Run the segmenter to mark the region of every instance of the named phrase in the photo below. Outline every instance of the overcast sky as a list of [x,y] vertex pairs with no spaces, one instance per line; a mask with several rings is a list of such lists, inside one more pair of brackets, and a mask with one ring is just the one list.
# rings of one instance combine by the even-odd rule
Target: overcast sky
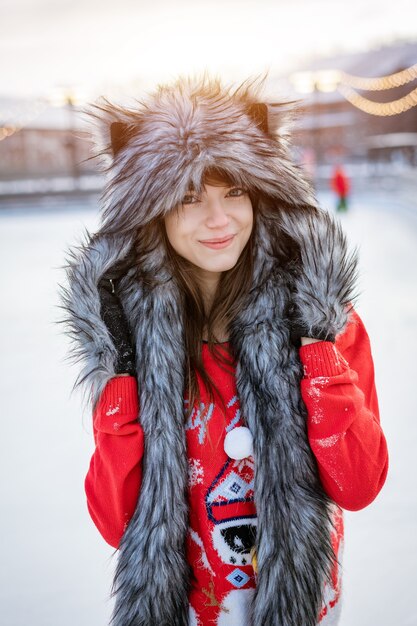
[[121,86],[153,83],[183,72],[191,72],[205,68],[239,78],[263,70],[282,72],[318,54],[361,49],[398,38],[417,39],[417,2],[413,0],[261,0],[248,2],[232,0],[198,0],[177,2],[164,0],[121,0],[110,2],[102,0],[1,0],[2,14],[0,22],[0,95],[43,95],[56,86],[70,85],[87,93],[106,92],[112,84]]

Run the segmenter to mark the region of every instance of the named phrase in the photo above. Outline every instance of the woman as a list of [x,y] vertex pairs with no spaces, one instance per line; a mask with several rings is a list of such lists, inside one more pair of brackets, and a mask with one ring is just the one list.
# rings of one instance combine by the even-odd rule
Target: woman
[[91,403],[96,446],[85,481],[88,509],[102,537],[119,551],[112,593],[116,597],[112,624],[158,625],[311,626],[337,623],[341,605],[342,509],[359,510],[372,503],[384,484],[388,467],[387,445],[380,423],[371,350],[366,329],[353,306],[358,252],[349,255],[341,225],[319,208],[307,182],[291,158],[287,126],[294,108],[289,104],[261,101],[260,86],[247,81],[234,90],[205,75],[200,78],[180,78],[171,85],[162,86],[132,108],[117,106],[105,100],[90,111],[97,123],[96,146],[107,173],[100,229],[68,256],[68,288],[61,288],[68,330],[74,341],[72,357],[85,363],[74,386],[83,385]]

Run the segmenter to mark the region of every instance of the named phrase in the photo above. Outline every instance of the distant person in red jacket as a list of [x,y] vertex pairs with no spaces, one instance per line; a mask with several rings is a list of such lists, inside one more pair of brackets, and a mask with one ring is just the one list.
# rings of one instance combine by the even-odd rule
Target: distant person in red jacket
[[336,208],[337,212],[346,211],[348,207],[347,200],[350,189],[350,182],[346,174],[341,166],[336,166],[332,176],[331,183],[332,188],[338,196]]

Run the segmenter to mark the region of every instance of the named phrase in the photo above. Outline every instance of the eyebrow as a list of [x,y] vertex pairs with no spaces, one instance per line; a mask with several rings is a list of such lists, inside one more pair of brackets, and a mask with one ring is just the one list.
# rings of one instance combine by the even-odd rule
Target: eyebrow
[[[232,184],[228,185],[215,185],[213,186],[219,188],[224,189],[229,189],[238,186],[237,184]],[[189,188],[186,193],[193,193],[198,191],[194,188]],[[210,185],[208,186],[212,186],[214,185]]]

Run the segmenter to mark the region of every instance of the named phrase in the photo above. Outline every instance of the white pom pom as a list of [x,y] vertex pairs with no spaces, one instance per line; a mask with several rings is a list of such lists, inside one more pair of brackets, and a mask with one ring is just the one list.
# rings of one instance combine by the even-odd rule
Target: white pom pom
[[229,457],[238,460],[253,455],[253,438],[249,428],[243,426],[241,427],[236,427],[227,433],[224,442],[224,450]]

